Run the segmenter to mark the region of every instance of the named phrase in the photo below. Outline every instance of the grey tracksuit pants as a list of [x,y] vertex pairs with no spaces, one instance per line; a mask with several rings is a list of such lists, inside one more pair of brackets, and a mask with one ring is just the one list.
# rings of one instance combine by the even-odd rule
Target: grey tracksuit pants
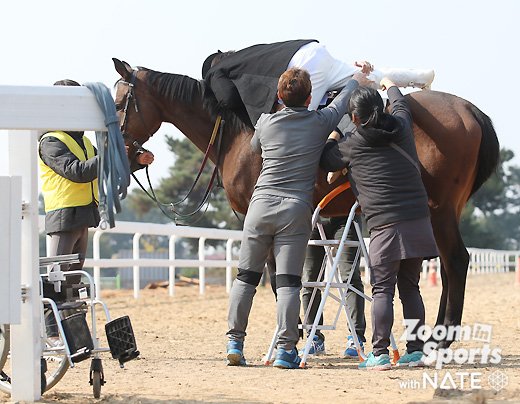
[[294,348],[298,340],[298,322],[300,306],[301,275],[305,256],[305,251],[311,231],[311,206],[297,199],[270,195],[259,195],[252,198],[245,221],[239,263],[239,273],[230,293],[228,320],[229,331],[226,333],[231,340],[243,341],[246,334],[246,330],[254,296],[270,250],[272,247],[276,264],[277,306],[277,321],[279,329],[277,347],[289,350]]

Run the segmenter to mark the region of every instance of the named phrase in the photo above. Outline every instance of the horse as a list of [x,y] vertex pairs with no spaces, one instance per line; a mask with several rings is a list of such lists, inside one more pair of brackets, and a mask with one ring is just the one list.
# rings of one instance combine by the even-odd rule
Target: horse
[[[424,90],[405,95],[413,115],[413,129],[423,182],[427,192],[433,230],[440,254],[442,289],[436,325],[457,326],[461,324],[469,256],[458,228],[462,211],[468,200],[495,171],[499,160],[499,142],[490,118],[470,102],[451,94],[428,90]],[[144,144],[159,128],[163,121],[171,123],[202,151],[209,150],[209,158],[217,165],[229,203],[234,210],[245,214],[261,167],[261,156],[251,151],[250,142],[254,130],[232,113],[219,110],[217,103],[203,82],[187,76],[161,72],[141,67],[135,70],[127,63],[113,58],[115,68],[121,77],[118,81],[115,100],[126,142],[132,154],[135,142]],[[356,199],[349,189],[331,202],[321,213],[326,216],[345,216]],[[326,182],[326,173],[321,170],[317,176],[315,191],[315,203],[337,186],[338,182],[331,185]],[[222,114],[225,123],[219,147],[207,148],[218,113]],[[446,339],[438,342],[438,348],[448,347],[453,341]]]

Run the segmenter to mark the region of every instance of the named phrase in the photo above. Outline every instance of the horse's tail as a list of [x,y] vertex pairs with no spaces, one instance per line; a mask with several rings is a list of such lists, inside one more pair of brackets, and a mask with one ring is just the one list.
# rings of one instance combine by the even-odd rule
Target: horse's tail
[[479,151],[478,160],[477,173],[471,193],[472,196],[496,170],[499,162],[500,154],[500,147],[497,135],[493,126],[491,119],[477,107],[471,104],[471,112],[481,127],[482,135]]

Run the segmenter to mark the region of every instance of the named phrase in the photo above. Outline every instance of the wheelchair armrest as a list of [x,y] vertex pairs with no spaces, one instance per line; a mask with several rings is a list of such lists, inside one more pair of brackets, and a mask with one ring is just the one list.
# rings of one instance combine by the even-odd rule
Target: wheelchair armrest
[[39,257],[39,266],[42,267],[50,265],[63,264],[72,264],[80,262],[80,253],[70,254],[54,256],[46,257]]

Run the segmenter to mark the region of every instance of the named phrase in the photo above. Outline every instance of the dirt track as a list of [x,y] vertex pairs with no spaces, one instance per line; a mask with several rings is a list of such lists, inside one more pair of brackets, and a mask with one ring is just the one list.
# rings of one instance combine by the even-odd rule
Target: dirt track
[[[513,274],[473,275],[468,278],[464,324],[483,323],[493,325],[491,346],[501,348],[502,363],[495,365],[449,365],[439,373],[441,379],[448,372],[454,376],[458,372],[480,372],[482,390],[435,390],[431,387],[415,389],[400,387],[400,383],[423,379],[423,370],[393,370],[386,372],[365,372],[357,369],[357,362],[341,359],[346,338],[344,330],[326,331],[327,355],[311,360],[306,370],[283,370],[263,366],[262,359],[274,330],[274,300],[269,289],[260,288],[256,296],[251,316],[245,350],[250,367],[242,368],[225,367],[226,322],[227,296],[223,287],[209,287],[205,296],[200,297],[196,286],[178,287],[176,297],[168,298],[166,289],[144,290],[140,299],[136,302],[129,291],[107,291],[102,294],[113,317],[130,314],[142,358],[128,363],[124,370],[119,369],[117,362],[105,356],[104,367],[107,384],[103,387],[101,400],[94,400],[88,381],[89,361],[82,362],[68,372],[59,384],[43,396],[44,403],[186,403],[203,402],[226,403],[279,403],[300,402],[311,403],[362,402],[373,403],[440,402],[495,402],[520,402],[520,349],[518,344],[520,331],[520,288],[514,286]],[[427,311],[427,322],[432,326],[436,315],[440,286],[432,289],[424,285],[422,289]],[[492,389],[488,380],[490,374],[498,370],[508,377],[507,386],[497,393]],[[400,303],[396,297],[396,315],[395,336],[402,334]],[[475,341],[454,343],[453,349],[473,346]],[[335,312],[335,302],[329,301],[328,316]],[[0,392],[0,401],[10,399]],[[433,376],[434,368],[425,370]]]

